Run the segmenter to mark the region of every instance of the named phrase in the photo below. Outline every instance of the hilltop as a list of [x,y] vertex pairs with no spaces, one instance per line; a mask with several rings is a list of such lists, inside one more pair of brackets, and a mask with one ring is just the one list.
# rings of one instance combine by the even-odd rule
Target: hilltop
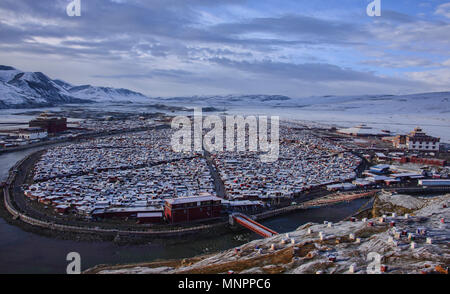
[[52,79],[41,72],[24,72],[13,67],[9,66],[0,65],[0,109],[12,108],[50,107],[64,104],[75,103],[114,102],[147,102],[149,98],[142,94],[126,89],[119,89],[108,87],[97,87],[89,85],[76,86],[58,79]]
[[225,273],[231,270],[237,273],[257,274],[264,273],[308,274],[318,273],[343,274],[350,273],[351,266],[354,273],[367,273],[371,261],[367,259],[371,252],[380,254],[381,262],[387,273],[444,273],[450,261],[450,250],[449,245],[450,231],[447,223],[450,216],[449,200],[450,194],[445,196],[432,198],[417,198],[405,195],[382,195],[377,198],[374,211],[388,213],[388,207],[391,213],[410,212],[410,216],[401,215],[381,216],[366,220],[344,221],[334,224],[319,224],[309,223],[286,235],[280,235],[266,239],[256,240],[239,247],[238,251],[232,249],[215,254],[182,260],[123,266],[98,267],[87,271],[87,273],[114,274],[146,274],[161,273],[192,274]]

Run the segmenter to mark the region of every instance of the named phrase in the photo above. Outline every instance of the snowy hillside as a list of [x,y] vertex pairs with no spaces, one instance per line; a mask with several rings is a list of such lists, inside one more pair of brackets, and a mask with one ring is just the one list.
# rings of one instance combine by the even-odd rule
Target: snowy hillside
[[53,80],[41,72],[23,72],[12,67],[0,65],[0,108],[24,108],[33,107],[52,106],[69,103],[108,102],[148,102],[148,98],[139,93],[124,89],[119,89],[100,87],[96,87],[88,85],[82,86],[74,86],[61,80]]
[[73,87],[68,90],[72,96],[82,99],[87,99],[92,100],[96,102],[115,102],[119,101],[136,102],[149,102],[148,97],[136,92],[131,91],[126,89],[120,89],[105,87],[96,87],[89,85],[84,85],[82,86],[77,86]]
[[372,114],[384,114],[388,113],[397,114],[412,114],[416,113],[425,114],[445,114],[450,115],[450,92],[443,92],[439,93],[429,93],[395,96],[391,95],[365,96],[341,97],[322,97],[302,99],[294,101],[309,110],[318,111],[339,111]]
[[397,96],[391,95],[336,96],[330,96],[299,98],[294,98],[278,95],[248,95],[200,96],[161,98],[149,98],[139,93],[124,89],[120,89],[87,85],[77,86],[58,79],[51,79],[41,72],[23,72],[12,67],[0,65],[0,108],[22,108],[42,106],[51,106],[68,103],[104,102],[155,103],[163,103],[167,105],[200,106],[213,107],[221,109],[231,107],[257,108],[258,107],[283,108],[292,110],[297,109],[313,112],[331,112],[380,115],[385,114],[429,114],[446,117],[450,116],[450,92],[430,93]]
[[292,99],[286,96],[276,95],[229,95],[221,96],[215,95],[217,96],[197,96],[185,97],[161,98],[164,102],[173,103],[198,104],[198,103],[213,106],[218,106],[231,105],[235,106],[242,105],[248,106],[249,105],[272,105],[283,102],[290,101]]
[[209,106],[213,107],[244,106],[256,107],[263,106],[293,108],[299,108],[303,110],[316,111],[330,111],[354,113],[379,114],[384,114],[388,113],[397,114],[411,114],[415,113],[428,114],[441,114],[448,113],[450,116],[450,92],[443,92],[441,93],[428,93],[409,95],[396,96],[392,95],[375,95],[353,96],[329,96],[302,98],[290,98],[285,96],[273,95],[240,95],[179,97],[160,99],[161,102],[170,104],[173,103],[179,104]]

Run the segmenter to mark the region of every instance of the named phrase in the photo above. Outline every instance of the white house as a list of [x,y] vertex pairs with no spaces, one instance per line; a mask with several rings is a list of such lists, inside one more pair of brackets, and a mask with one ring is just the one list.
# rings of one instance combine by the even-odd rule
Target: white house
[[424,133],[421,128],[418,127],[406,137],[406,143],[407,149],[411,150],[428,151],[439,151],[440,139],[441,138],[437,138],[429,136]]
[[46,138],[48,135],[47,131],[45,129],[39,128],[30,128],[26,129],[20,129],[18,133],[19,138],[30,140]]

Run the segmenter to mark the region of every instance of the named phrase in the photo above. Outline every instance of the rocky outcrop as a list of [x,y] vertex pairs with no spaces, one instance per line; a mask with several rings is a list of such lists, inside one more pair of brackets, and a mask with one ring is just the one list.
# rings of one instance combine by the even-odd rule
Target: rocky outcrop
[[411,213],[421,208],[425,205],[425,201],[416,197],[405,195],[401,195],[389,193],[384,193],[376,198],[373,207],[372,215],[375,217],[381,216],[388,213],[393,213],[402,214]]
[[299,227],[296,231],[266,239],[256,240],[237,248],[212,255],[200,257],[190,262],[171,262],[166,265],[160,263],[109,267],[99,267],[93,272],[105,274],[126,273],[130,274],[141,273],[185,273],[190,274],[225,273],[231,270],[237,273],[277,273],[298,274],[327,273],[334,274],[384,272],[389,273],[448,273],[447,267],[450,262],[449,231],[447,223],[450,217],[449,203],[450,194],[440,197],[421,199],[400,195],[383,195],[377,200],[383,208],[383,212],[388,213],[388,207],[407,209],[411,214],[406,216],[395,213],[388,216],[366,220],[358,220],[354,219],[334,224],[330,223],[318,224],[309,223]]

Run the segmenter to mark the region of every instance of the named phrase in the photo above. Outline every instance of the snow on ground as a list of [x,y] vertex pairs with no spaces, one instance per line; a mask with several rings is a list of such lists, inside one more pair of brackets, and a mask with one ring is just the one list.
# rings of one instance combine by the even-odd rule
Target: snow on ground
[[[252,115],[275,115],[285,119],[290,119],[305,122],[318,122],[324,125],[331,125],[341,127],[351,127],[363,123],[377,131],[388,129],[394,134],[403,134],[408,133],[418,126],[422,127],[429,135],[440,137],[443,142],[450,143],[450,92],[416,94],[412,95],[398,95],[326,96],[322,97],[294,98],[278,95],[247,95],[201,96],[165,98],[149,98],[139,93],[128,90],[104,87],[96,87],[88,85],[80,86],[74,86],[59,80],[52,80],[41,73],[24,73],[15,80],[14,85],[9,84],[21,71],[5,66],[0,66],[0,109],[23,103],[30,103],[35,106],[49,101],[49,105],[65,103],[79,103],[70,98],[84,99],[102,103],[125,103],[138,104],[143,103],[190,107],[199,106],[216,108],[218,113]],[[40,90],[36,92],[27,82],[33,82],[39,84]]]
[[20,73],[21,72],[15,69],[8,69],[10,68],[6,67],[7,70],[2,70],[2,68],[0,65],[0,81],[5,82],[5,83],[13,79],[16,75]]
[[395,134],[405,134],[411,132],[415,127],[419,126],[432,136],[440,137],[443,142],[450,142],[450,92],[394,96],[371,95],[361,96],[336,96],[301,98],[291,98],[283,96],[259,95],[244,95],[179,97],[159,100],[160,103],[177,106],[198,107],[214,107],[219,109],[218,113],[249,115],[274,115],[286,119],[308,122],[319,122],[323,125],[343,127],[353,127],[360,124],[365,124],[376,131],[389,130]]
[[[378,218],[368,220],[344,221],[334,224],[317,224],[309,223],[299,227],[296,231],[266,239],[256,240],[239,247],[239,251],[229,250],[218,253],[187,264],[183,262],[174,267],[143,265],[128,268],[100,269],[99,273],[105,274],[167,273],[225,273],[230,270],[239,273],[277,273],[300,274],[328,273],[347,274],[353,272],[359,274],[374,272],[380,274],[384,265],[386,273],[399,274],[448,272],[450,261],[450,232],[448,223],[450,218],[450,194],[443,196],[421,200],[423,207],[407,218],[403,216],[390,216],[382,221]],[[391,203],[418,208],[419,204],[411,205],[412,199],[407,196],[395,199],[395,195],[391,197],[380,197]],[[372,255],[379,256],[380,262],[373,263]]]
[[[445,117],[450,117],[450,92],[444,92],[442,93],[431,93],[396,96],[371,96],[349,97],[340,97],[322,98],[314,100],[310,98],[305,100],[306,109],[328,111],[343,111],[353,113],[357,112],[363,109],[365,114],[384,114],[388,113],[399,114],[420,114],[424,113],[439,114],[444,114]],[[298,103],[302,103],[300,98]]]
[[406,195],[398,195],[394,194],[392,195],[388,194],[384,194],[380,196],[379,195],[379,200],[386,203],[396,206],[402,207],[411,210],[415,210],[419,209],[424,206],[424,201],[414,197]]
[[46,105],[50,106],[71,103],[77,103],[93,101],[94,102],[125,102],[129,103],[144,102],[150,103],[149,99],[142,94],[125,89],[120,89],[104,87],[97,87],[89,85],[79,86],[75,86],[60,80],[53,80],[41,72],[22,72],[11,67],[0,65],[0,107],[2,109],[16,106],[29,107]]
[[428,93],[408,95],[373,95],[351,96],[332,96],[300,98],[290,98],[285,96],[275,95],[243,95],[209,96],[177,97],[158,100],[162,103],[175,104],[181,103],[204,106],[221,107],[243,106],[262,107],[301,108],[309,111],[361,113],[361,109],[364,114],[424,114],[428,113],[433,114],[444,114],[445,117],[450,117],[450,92],[438,92],[436,93]]
[[117,102],[119,101],[124,102],[129,102],[142,103],[149,102],[149,98],[139,93],[135,92],[125,89],[119,89],[103,87],[96,87],[88,85],[86,86],[74,87],[69,90],[72,96],[82,99],[88,99],[97,102]]

